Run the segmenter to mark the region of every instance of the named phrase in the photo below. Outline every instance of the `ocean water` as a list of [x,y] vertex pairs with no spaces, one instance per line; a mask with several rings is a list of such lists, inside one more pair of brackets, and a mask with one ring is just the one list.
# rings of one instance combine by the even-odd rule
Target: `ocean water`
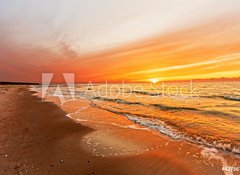
[[[182,83],[144,83],[140,84],[134,83],[122,83],[114,84],[108,83],[96,84],[92,83],[84,84],[76,84],[73,90],[61,84],[60,91],[56,91],[56,85],[48,87],[47,94],[61,97],[64,100],[81,99],[83,98],[91,101],[91,106],[119,114],[138,124],[151,129],[156,130],[174,139],[183,139],[193,143],[208,146],[238,154],[240,154],[240,82],[194,82],[191,81]],[[34,86],[40,90],[41,87]]]

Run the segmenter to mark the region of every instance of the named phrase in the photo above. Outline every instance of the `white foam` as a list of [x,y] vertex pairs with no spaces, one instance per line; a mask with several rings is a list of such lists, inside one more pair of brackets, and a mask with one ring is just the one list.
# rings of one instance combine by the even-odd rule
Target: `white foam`
[[159,131],[162,133],[167,135],[175,139],[179,139],[184,137],[183,136],[172,128],[168,126],[165,125],[163,121],[153,119],[149,119],[138,117],[133,116],[129,115],[125,115],[128,119],[136,123],[149,128],[152,129]]
[[75,119],[71,117],[74,115],[75,115],[80,112],[90,107],[81,107],[80,109],[75,112],[67,114],[66,116],[72,119]]
[[111,125],[116,127],[125,128],[139,130],[149,130],[148,128],[140,127],[139,127],[135,125],[121,125],[116,123],[112,123],[97,121],[85,119],[74,119],[80,122],[94,123],[98,124]]
[[73,119],[73,115],[75,115],[80,112],[90,107],[81,107],[80,109],[75,112],[67,114],[66,116],[76,121],[81,122],[85,122],[94,123],[101,124],[110,125],[118,127],[125,128],[140,130],[149,130],[148,128],[142,127],[137,127],[139,126],[132,124],[134,125],[122,125],[112,122],[113,123],[105,122],[98,121],[86,119],[76,118],[78,119],[74,118]]
[[[218,160],[221,162],[223,168],[224,167],[228,167],[227,161],[222,157],[223,156],[218,155],[218,150],[214,148],[207,148],[205,146],[201,152],[201,155],[205,158],[209,160],[213,159]],[[232,175],[234,174],[230,171],[223,171],[225,175]]]
[[186,133],[181,132],[164,123],[164,122],[157,119],[140,117],[127,114],[125,116],[130,120],[138,124],[151,129],[156,130],[174,139],[183,139],[188,141],[192,143],[213,147],[224,150],[228,150],[234,153],[235,153],[239,154],[240,152],[239,148],[234,147],[233,148],[231,144],[227,143],[220,143],[216,141],[212,142],[210,142],[201,137],[192,135],[189,135]]

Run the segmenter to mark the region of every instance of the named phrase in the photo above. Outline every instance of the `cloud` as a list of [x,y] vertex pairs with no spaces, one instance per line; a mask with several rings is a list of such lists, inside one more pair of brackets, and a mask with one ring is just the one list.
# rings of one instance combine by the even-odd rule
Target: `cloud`
[[[156,35],[147,39],[143,39],[112,48],[105,49],[87,53],[78,51],[73,43],[64,38],[59,39],[50,44],[39,44],[38,39],[43,35],[33,34],[39,36],[30,41],[19,39],[18,35],[23,33],[17,31],[17,27],[10,31],[8,27],[0,27],[0,80],[17,81],[41,81],[41,73],[48,72],[59,74],[66,72],[72,72],[76,74],[76,80],[79,82],[85,82],[90,81],[99,82],[107,80],[112,81],[133,81],[146,80],[150,78],[163,78],[167,79],[197,77],[209,77],[222,75],[228,77],[238,73],[239,65],[233,65],[232,63],[238,63],[239,48],[240,40],[240,19],[238,15],[224,16],[210,22],[206,22],[197,26],[192,27],[176,31],[162,35]],[[24,38],[25,34],[20,37]]]
[[149,70],[138,71],[130,73],[131,74],[146,74],[160,72],[176,70],[189,68],[193,68],[201,66],[209,66],[214,65],[214,64],[223,62],[240,60],[240,53],[235,53],[227,55],[217,57],[219,58],[214,58],[208,61],[206,61],[195,63],[188,64],[182,65],[173,66],[169,67],[158,68]]

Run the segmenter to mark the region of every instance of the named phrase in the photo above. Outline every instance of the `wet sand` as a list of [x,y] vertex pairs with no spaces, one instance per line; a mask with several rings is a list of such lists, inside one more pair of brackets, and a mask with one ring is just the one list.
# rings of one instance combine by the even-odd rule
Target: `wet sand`
[[[145,174],[184,175],[205,174],[218,175],[223,174],[222,167],[226,162],[231,165],[235,165],[238,160],[228,153],[222,153],[220,158],[214,151],[182,141],[176,141],[156,132],[148,130],[131,122],[122,116],[106,111],[92,107],[90,101],[84,100],[67,102],[62,106],[52,99],[56,103],[46,102],[42,102],[40,98],[33,96],[33,92],[28,92],[27,87],[11,86],[12,87],[1,88],[0,99],[0,174],[84,174]],[[226,172],[225,174],[234,174]]]

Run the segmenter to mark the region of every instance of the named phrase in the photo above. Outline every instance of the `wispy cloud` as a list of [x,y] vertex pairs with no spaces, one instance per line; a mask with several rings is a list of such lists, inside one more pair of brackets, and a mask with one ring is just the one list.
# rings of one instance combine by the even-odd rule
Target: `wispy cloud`
[[159,68],[147,70],[131,72],[130,74],[148,74],[152,73],[168,71],[175,70],[190,68],[192,68],[205,65],[211,65],[222,62],[231,61],[238,59],[240,59],[240,53],[236,53],[232,54],[221,56],[212,60],[189,64],[181,65],[166,67]]

